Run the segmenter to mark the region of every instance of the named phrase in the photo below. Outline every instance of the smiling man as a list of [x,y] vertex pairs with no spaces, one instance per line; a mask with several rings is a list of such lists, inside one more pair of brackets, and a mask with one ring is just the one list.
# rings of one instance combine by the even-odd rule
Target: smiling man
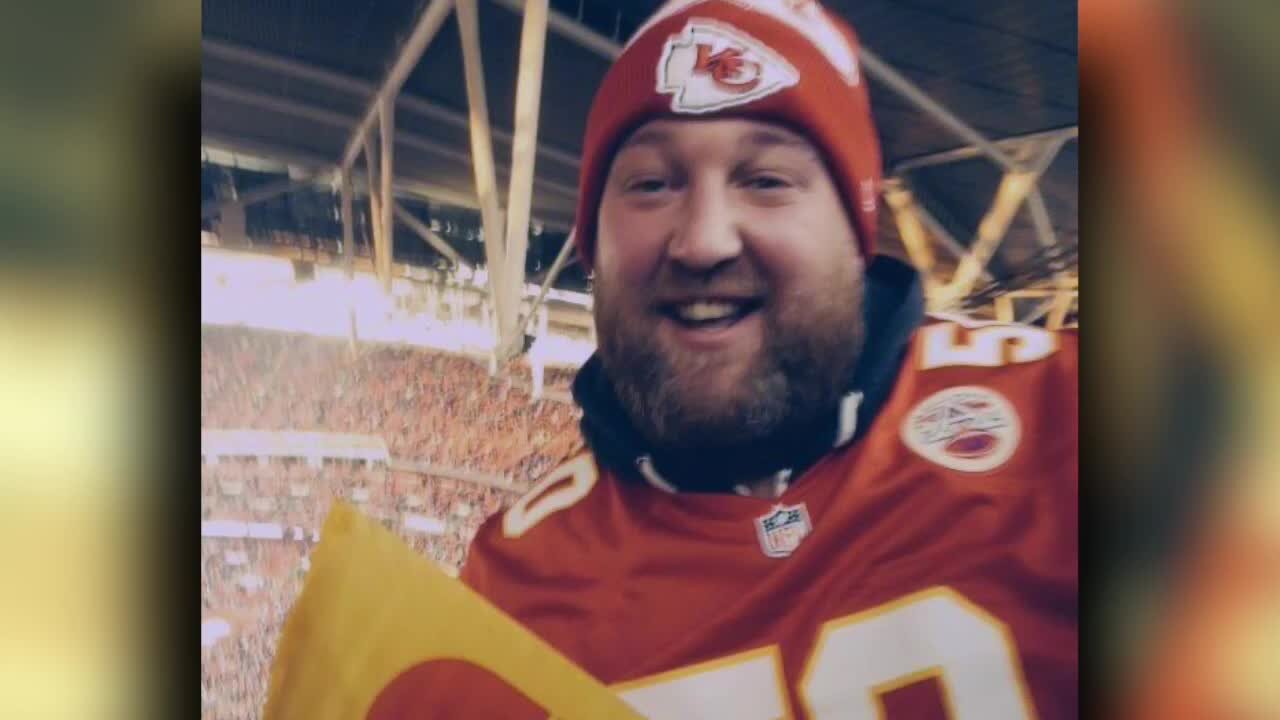
[[[920,285],[912,269],[887,258],[873,259],[881,157],[853,32],[816,3],[785,0],[692,0],[665,5],[633,38],[603,82],[590,112],[582,165],[576,248],[594,274],[599,348],[574,381],[588,450],[540,481],[527,496],[480,528],[462,580],[616,691],[647,718],[775,718],[779,717],[998,720],[1074,718],[1077,714],[1077,337],[1030,327],[924,318]],[[491,712],[469,703],[470,716],[537,717],[536,708],[516,704]],[[500,682],[480,693],[485,702],[506,703]]]
[[[684,473],[687,488],[727,489],[761,469],[751,448],[765,447],[796,430],[807,434],[809,422],[843,394],[862,344],[862,263],[854,230],[819,151],[801,135],[783,127],[749,119],[657,120],[646,123],[622,144],[604,181],[597,234],[597,321],[604,372],[645,441],[666,452],[688,456],[688,462],[717,462],[720,471]],[[731,461],[740,471],[722,466]]]

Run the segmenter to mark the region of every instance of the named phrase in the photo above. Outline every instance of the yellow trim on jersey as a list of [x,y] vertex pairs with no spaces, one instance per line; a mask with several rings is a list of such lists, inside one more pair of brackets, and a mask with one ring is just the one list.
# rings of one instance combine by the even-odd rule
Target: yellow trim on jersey
[[778,700],[784,712],[777,720],[791,720],[795,717],[792,709],[779,645],[773,644],[654,674],[637,679],[609,685],[610,690],[620,694],[639,689],[648,688],[720,670],[764,658],[769,659]]

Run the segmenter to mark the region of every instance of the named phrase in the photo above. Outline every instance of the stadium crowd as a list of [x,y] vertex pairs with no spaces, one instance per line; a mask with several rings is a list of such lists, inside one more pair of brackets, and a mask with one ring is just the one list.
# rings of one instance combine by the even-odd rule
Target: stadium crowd
[[[201,377],[201,419],[203,428],[275,430],[315,430],[379,435],[385,439],[394,457],[525,479],[549,470],[578,448],[578,408],[561,402],[531,399],[526,389],[507,377],[490,378],[486,367],[476,360],[413,348],[366,346],[353,361],[346,341],[266,331],[206,326],[202,328]],[[567,385],[566,372],[555,373],[556,385]]]
[[[202,539],[201,576],[204,620],[228,622],[228,634],[211,640],[202,650],[202,717],[226,720],[261,717],[269,681],[270,664],[288,611],[301,588],[316,535],[335,499],[348,501],[401,536],[416,551],[454,574],[463,563],[469,541],[485,518],[507,507],[538,477],[572,455],[580,446],[577,409],[561,402],[532,399],[520,384],[489,376],[486,366],[473,360],[417,349],[365,346],[353,360],[345,341],[255,330],[205,326],[202,330],[202,427],[206,429],[307,430],[376,435],[384,439],[394,459],[511,478],[510,488],[401,471],[402,464],[328,459],[225,457],[201,465],[202,520],[271,523],[282,526],[284,539],[208,537]],[[567,389],[572,373],[548,373],[548,381]]]
[[201,578],[204,618],[224,619],[231,627],[230,633],[210,646],[202,647],[201,680],[202,717],[235,720],[261,717],[268,687],[270,663],[288,610],[300,589],[308,547],[306,542],[236,539],[206,539],[202,541]]
[[[205,617],[225,620],[232,626],[229,634],[205,648],[202,660],[202,696],[205,702],[203,717],[230,720],[259,717],[266,698],[269,669],[285,618],[297,595],[308,567],[308,557],[327,512],[337,498],[346,500],[402,537],[410,546],[454,575],[461,566],[470,540],[485,517],[500,511],[520,496],[518,489],[499,489],[464,481],[387,470],[377,465],[326,461],[318,468],[301,461],[224,458],[216,464],[202,464],[202,519],[282,525],[284,539],[206,537],[202,539],[201,582]],[[412,527],[404,521],[413,514],[433,524],[429,530]]]

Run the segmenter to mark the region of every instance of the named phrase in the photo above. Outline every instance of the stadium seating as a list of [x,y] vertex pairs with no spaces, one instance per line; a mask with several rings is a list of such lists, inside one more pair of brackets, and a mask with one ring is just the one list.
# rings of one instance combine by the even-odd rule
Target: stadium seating
[[[202,428],[357,433],[382,437],[389,449],[393,464],[333,458],[223,456],[201,465],[203,535],[201,546],[201,577],[204,621],[223,631],[210,634],[202,653],[202,718],[259,718],[266,695],[271,660],[285,618],[306,576],[308,556],[332,502],[343,498],[402,536],[411,547],[455,575],[464,561],[467,546],[482,521],[512,503],[535,478],[559,464],[580,448],[577,408],[548,400],[533,401],[519,385],[493,378],[474,360],[415,349],[365,346],[354,360],[344,341],[254,330],[205,326],[202,330]],[[509,489],[400,470],[399,460],[511,478]],[[548,383],[567,391],[572,373],[548,372]],[[279,532],[203,532],[236,527],[279,528]]]

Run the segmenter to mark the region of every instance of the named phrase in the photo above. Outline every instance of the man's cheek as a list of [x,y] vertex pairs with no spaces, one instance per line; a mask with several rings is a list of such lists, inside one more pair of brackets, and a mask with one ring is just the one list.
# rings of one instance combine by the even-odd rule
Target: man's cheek
[[662,260],[665,246],[660,237],[651,232],[646,232],[653,225],[647,218],[633,218],[629,220],[631,232],[601,234],[601,241],[598,246],[596,267],[598,275],[605,276],[631,286],[647,285]]

